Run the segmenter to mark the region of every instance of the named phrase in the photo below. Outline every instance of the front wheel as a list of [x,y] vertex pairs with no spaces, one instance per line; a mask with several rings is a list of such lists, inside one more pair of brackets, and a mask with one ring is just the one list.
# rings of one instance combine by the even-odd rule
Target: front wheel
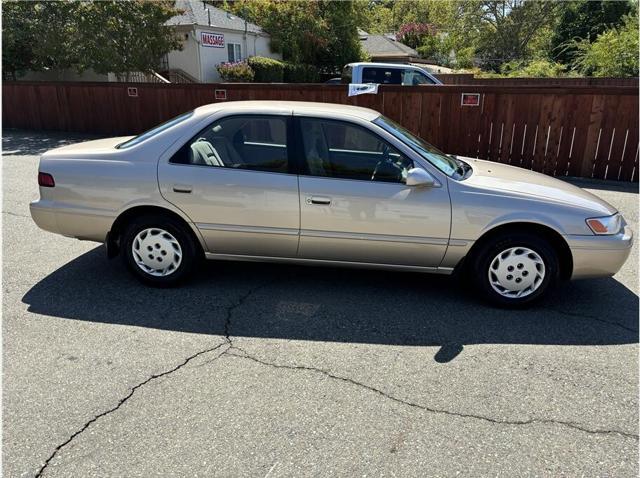
[[140,280],[149,285],[160,287],[169,287],[179,284],[187,278],[194,266],[197,256],[197,247],[191,235],[180,222],[166,216],[158,215],[152,215],[134,219],[125,230],[123,236],[123,258],[130,271]]
[[525,233],[505,233],[491,240],[482,246],[474,256],[473,265],[473,273],[476,286],[485,298],[499,306],[511,307],[526,306],[540,299],[548,293],[557,282],[559,270],[557,253],[547,240],[536,235]]

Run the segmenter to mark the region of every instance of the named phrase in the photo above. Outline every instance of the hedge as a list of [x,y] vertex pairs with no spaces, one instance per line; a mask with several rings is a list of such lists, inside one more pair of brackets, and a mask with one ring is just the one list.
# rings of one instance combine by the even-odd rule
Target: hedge
[[306,64],[297,64],[286,62],[284,65],[284,81],[288,83],[316,83],[320,81],[320,77],[318,69],[315,66]]
[[270,58],[256,56],[248,58],[248,63],[249,65],[255,73],[254,81],[260,83],[269,83],[278,82],[280,83],[284,81],[284,64],[280,61]]

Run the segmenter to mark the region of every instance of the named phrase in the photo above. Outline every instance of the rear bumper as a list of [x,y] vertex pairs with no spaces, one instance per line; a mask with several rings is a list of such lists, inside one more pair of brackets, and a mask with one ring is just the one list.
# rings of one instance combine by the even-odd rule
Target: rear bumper
[[114,217],[102,214],[95,213],[95,210],[88,211],[84,209],[65,207],[56,202],[41,200],[30,203],[30,210],[31,216],[38,227],[44,230],[70,237],[99,242],[104,242],[113,222]]
[[60,233],[57,223],[56,214],[54,209],[43,204],[43,201],[39,201],[30,203],[30,213],[32,218],[38,227],[46,231],[56,233]]
[[629,256],[633,243],[633,232],[627,224],[622,232],[612,236],[593,236],[571,235],[565,236],[572,253],[573,261],[573,268],[572,279],[577,279],[612,276],[618,272]]

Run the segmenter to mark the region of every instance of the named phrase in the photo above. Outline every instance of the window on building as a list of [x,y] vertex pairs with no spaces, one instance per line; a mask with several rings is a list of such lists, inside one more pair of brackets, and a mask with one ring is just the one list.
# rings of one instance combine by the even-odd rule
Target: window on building
[[241,60],[242,59],[241,50],[241,44],[233,43],[228,43],[228,61],[231,62],[236,62]]

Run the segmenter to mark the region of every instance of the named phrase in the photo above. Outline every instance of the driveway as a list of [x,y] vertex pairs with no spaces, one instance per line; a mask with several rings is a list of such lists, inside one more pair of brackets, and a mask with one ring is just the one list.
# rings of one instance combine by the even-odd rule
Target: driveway
[[[638,251],[614,278],[568,283],[538,308],[516,312],[491,308],[473,298],[453,279],[419,274],[226,262],[208,263],[186,287],[169,290],[147,289],[129,276],[118,259],[109,261],[102,246],[53,235],[38,229],[29,217],[28,203],[37,197],[37,155],[51,147],[84,138],[70,135],[4,131],[3,138],[3,257],[4,261],[3,344],[3,467],[5,476],[220,476],[224,477],[379,476],[638,476]],[[627,184],[584,181],[580,184],[618,207],[635,228],[638,223],[638,189]]]

